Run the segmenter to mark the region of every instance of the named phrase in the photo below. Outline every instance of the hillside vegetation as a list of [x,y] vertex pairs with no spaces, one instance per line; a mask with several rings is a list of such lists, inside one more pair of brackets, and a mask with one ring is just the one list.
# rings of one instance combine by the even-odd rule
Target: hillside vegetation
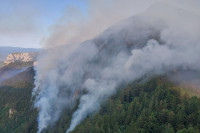
[[[130,84],[125,87],[121,87],[116,94],[103,104],[99,112],[97,112],[87,117],[72,133],[132,133],[137,132],[172,133],[176,132],[181,133],[189,133],[200,132],[200,98],[193,96],[191,97],[183,91],[184,89],[176,86],[172,83],[168,81],[166,77],[159,76],[151,79],[146,82],[142,81],[136,81]],[[14,79],[18,78],[19,83],[9,85],[0,87],[0,133],[37,133],[37,110],[32,107],[31,93],[33,88],[33,80],[34,72],[32,67],[27,70],[17,75]],[[69,110],[65,110],[59,120],[53,125],[52,125],[42,132],[44,133],[65,133],[70,123],[72,113],[75,109]]]
[[19,82],[15,83],[15,84],[11,82],[9,85],[7,82],[6,86],[0,86],[0,133],[36,133],[37,121],[36,123],[37,113],[36,109],[33,109],[31,99],[31,94],[33,86],[33,77],[34,71],[33,73],[33,68],[30,68],[26,71],[21,73],[14,78]]
[[[200,132],[200,99],[195,96],[191,97],[187,94],[182,92],[180,87],[177,87],[166,79],[165,77],[155,77],[147,82],[143,83],[135,83],[130,84],[124,89],[119,89],[116,95],[113,96],[102,106],[100,111],[90,116],[78,126],[72,133],[133,133],[137,132],[142,133],[189,133]],[[69,125],[69,119],[71,119],[71,114],[66,112],[63,115],[53,128],[50,128],[43,132],[53,133],[57,132],[61,133],[65,133],[65,132]]]

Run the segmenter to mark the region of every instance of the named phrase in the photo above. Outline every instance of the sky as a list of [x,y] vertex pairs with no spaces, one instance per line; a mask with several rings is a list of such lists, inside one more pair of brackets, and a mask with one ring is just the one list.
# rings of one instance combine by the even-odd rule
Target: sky
[[103,31],[110,26],[121,20],[133,15],[146,8],[153,2],[157,0],[128,0],[124,1],[120,0],[0,0],[0,46],[12,46],[16,47],[37,48],[41,48],[50,47],[72,43],[79,43],[85,40],[90,39],[94,37]]
[[[163,0],[0,0],[0,46],[12,46],[16,47],[37,48],[46,48],[55,47],[60,45],[64,45],[72,43],[76,44],[93,38],[114,24],[122,20],[135,15],[143,12],[156,2],[159,1],[167,1]],[[188,8],[193,12],[199,15],[199,10],[200,0],[176,0],[177,6],[181,4]],[[168,0],[168,2],[171,1],[173,2],[175,0]]]
[[87,11],[87,3],[80,0],[0,0],[0,46],[6,46],[27,47],[31,47],[38,48],[42,47],[41,42],[40,44],[41,40],[44,36],[47,36],[49,32],[49,27],[58,21],[68,7],[75,6],[79,8],[84,15]]

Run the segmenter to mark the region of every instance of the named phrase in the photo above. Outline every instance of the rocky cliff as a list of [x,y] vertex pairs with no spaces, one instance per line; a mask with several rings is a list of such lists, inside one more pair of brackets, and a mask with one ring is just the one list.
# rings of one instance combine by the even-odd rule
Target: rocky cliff
[[19,62],[31,62],[35,61],[37,54],[36,52],[29,52],[25,53],[15,53],[9,54],[4,62],[4,66],[10,64],[10,63]]

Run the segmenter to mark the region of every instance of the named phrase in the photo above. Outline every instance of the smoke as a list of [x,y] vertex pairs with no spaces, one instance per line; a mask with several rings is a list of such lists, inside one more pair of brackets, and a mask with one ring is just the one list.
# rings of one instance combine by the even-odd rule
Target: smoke
[[14,69],[6,70],[5,68],[1,68],[0,71],[0,84],[6,80],[13,77],[22,72],[26,70],[27,68],[18,69]]
[[[79,99],[79,104],[77,109],[73,114],[70,126],[66,132],[68,133],[74,129],[88,114],[98,111],[102,102],[115,93],[118,86],[123,82],[127,83],[140,78],[145,75],[162,74],[167,72],[181,69],[185,71],[190,70],[200,72],[200,43],[200,16],[192,12],[184,6],[184,8],[178,7],[174,4],[167,4],[162,2],[153,5],[146,11],[140,15],[136,15],[117,24],[111,27],[93,39],[82,43],[73,43],[60,47],[50,49],[41,55],[36,66],[35,87],[33,91],[33,95],[36,96],[35,107],[39,109],[38,124],[38,133],[49,126],[51,126],[59,117],[63,109],[75,107],[74,106]],[[90,28],[94,28],[92,24]]]
[[184,70],[186,71],[176,72],[176,74],[169,75],[170,80],[171,80],[178,85],[184,87],[184,88],[188,88],[192,89],[191,91],[195,92],[195,93],[197,96],[200,92],[200,73],[199,71],[189,70]]
[[137,14],[143,11],[149,7],[155,0],[148,0],[150,1],[142,0],[126,0],[126,2],[119,0],[109,0],[111,1],[103,0],[100,1],[96,0],[84,0],[84,2],[88,4],[88,8],[86,12],[81,11],[78,7],[73,6],[67,7],[66,11],[63,14],[63,15],[58,22],[54,25],[50,27],[50,32],[52,33],[48,36],[46,36],[42,39],[41,44],[43,44],[43,46],[48,48],[63,45],[76,43],[80,43],[86,40],[92,39],[93,38],[106,29],[110,26],[114,24],[135,14]]

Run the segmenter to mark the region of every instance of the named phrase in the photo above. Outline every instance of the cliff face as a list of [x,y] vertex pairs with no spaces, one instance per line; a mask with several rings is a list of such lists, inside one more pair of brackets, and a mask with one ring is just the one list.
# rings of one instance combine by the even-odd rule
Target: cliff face
[[32,52],[28,53],[15,53],[9,54],[4,62],[4,65],[7,65],[11,63],[18,62],[31,62],[35,61],[37,54],[38,53]]

